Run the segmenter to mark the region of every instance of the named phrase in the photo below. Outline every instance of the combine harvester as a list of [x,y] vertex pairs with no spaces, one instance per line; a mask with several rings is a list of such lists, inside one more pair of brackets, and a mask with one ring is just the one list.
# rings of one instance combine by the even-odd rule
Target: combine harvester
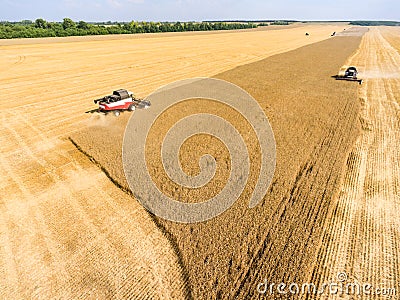
[[94,100],[94,103],[99,105],[98,112],[105,113],[113,112],[115,116],[119,116],[122,111],[133,111],[137,109],[146,109],[151,106],[151,103],[148,101],[140,99],[136,99],[133,93],[124,89],[114,90],[113,95],[109,95],[99,99]]
[[357,68],[353,66],[349,67],[345,66],[341,68],[338,75],[332,76],[338,80],[355,81],[359,83],[360,84],[362,84],[363,80],[358,78],[357,76],[358,74]]

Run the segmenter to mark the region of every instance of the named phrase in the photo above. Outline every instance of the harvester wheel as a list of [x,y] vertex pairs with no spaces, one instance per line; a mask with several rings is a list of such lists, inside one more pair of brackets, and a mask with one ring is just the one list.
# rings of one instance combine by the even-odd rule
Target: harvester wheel
[[114,114],[117,118],[120,114],[120,111],[114,111]]
[[136,106],[133,104],[131,104],[128,109],[130,111],[135,111],[136,110]]

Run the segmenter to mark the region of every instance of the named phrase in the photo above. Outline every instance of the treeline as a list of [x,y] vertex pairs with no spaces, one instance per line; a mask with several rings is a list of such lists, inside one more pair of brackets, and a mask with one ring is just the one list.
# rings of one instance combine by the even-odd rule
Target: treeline
[[350,22],[350,25],[369,26],[400,26],[400,22],[392,21],[354,21]]
[[229,30],[255,28],[259,25],[253,23],[215,22],[140,22],[133,21],[128,23],[107,22],[105,23],[90,23],[83,21],[75,22],[68,18],[64,18],[62,22],[49,22],[43,19],[37,19],[34,21],[26,20],[19,22],[0,22],[0,39],[25,38],[48,37],[58,37],[75,36],[96,35],[119,34],[154,33],[163,32],[203,31],[222,30]]
[[292,23],[288,21],[275,21],[269,24],[272,25],[289,25]]
[[[231,23],[229,22],[244,23],[270,23],[279,22],[296,23],[300,21],[294,20],[223,20],[217,21],[209,20],[205,20],[205,22],[212,22],[210,23],[219,22],[224,22]],[[341,20],[340,22],[342,22]]]

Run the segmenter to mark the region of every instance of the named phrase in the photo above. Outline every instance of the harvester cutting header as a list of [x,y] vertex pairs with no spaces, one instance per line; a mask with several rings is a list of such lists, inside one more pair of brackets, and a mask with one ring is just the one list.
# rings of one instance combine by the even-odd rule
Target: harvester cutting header
[[112,95],[108,95],[102,98],[94,100],[94,103],[99,105],[98,111],[103,113],[107,113],[112,112],[118,117],[122,111],[133,111],[137,109],[146,109],[151,106],[151,102],[144,100],[135,98],[134,94],[127,90],[123,89],[119,89],[114,91]]

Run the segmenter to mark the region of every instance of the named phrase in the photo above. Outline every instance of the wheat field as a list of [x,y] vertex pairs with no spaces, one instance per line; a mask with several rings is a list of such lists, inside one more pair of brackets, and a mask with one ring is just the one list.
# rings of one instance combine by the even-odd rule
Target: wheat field
[[[400,32],[398,28],[379,27],[363,29],[342,24],[320,24],[316,23],[227,32],[199,33],[179,33],[126,36],[59,38],[0,41],[1,132],[0,137],[0,251],[0,299],[270,299],[256,290],[259,282],[312,282],[320,284],[334,280],[338,273],[345,272],[351,280],[369,283],[375,287],[397,287],[399,276],[399,148],[400,144],[399,115]],[[151,176],[165,194],[189,201],[211,197],[223,188],[230,170],[229,153],[217,139],[203,135],[194,136],[182,146],[179,158],[187,173],[195,176],[199,171],[198,158],[207,153],[213,155],[220,163],[215,176],[206,189],[191,191],[172,182],[164,172],[159,156],[163,137],[174,122],[188,114],[211,112],[235,125],[246,143],[251,159],[250,175],[243,193],[229,210],[212,220],[196,224],[178,224],[152,216],[132,196],[124,176],[121,156],[124,131],[131,114],[125,113],[118,117],[84,113],[95,108],[92,101],[118,88],[128,88],[143,98],[159,87],[174,81],[193,77],[215,77],[238,85],[254,97],[270,121],[276,139],[277,159],[274,179],[260,206],[248,209],[248,199],[257,181],[260,158],[260,150],[251,127],[235,111],[203,99],[194,99],[169,111],[155,124],[158,129],[150,137],[148,156]],[[343,65],[356,65],[365,84],[337,81],[332,78]],[[331,295],[292,295],[293,299],[337,299]],[[289,298],[274,294],[271,299]],[[330,36],[333,31],[340,33],[336,38]],[[371,299],[382,299],[382,295],[375,295]]]
[[[114,185],[98,167],[94,165],[71,144],[67,138],[75,132],[99,123],[107,127],[109,120],[94,118],[84,112],[93,108],[92,100],[121,87],[133,90],[140,96],[145,96],[159,86],[174,80],[195,76],[210,76],[228,69],[329,38],[331,32],[339,30],[346,25],[325,25],[321,24],[274,30],[239,31],[208,34],[201,33],[111,37],[56,38],[52,39],[0,41],[1,126],[0,141],[1,198],[0,237],[0,297],[7,299],[72,298],[76,299],[91,298],[96,299],[133,297],[188,298],[187,278],[181,259],[169,240],[142,207]],[[312,36],[305,38],[304,31],[313,32]]]

